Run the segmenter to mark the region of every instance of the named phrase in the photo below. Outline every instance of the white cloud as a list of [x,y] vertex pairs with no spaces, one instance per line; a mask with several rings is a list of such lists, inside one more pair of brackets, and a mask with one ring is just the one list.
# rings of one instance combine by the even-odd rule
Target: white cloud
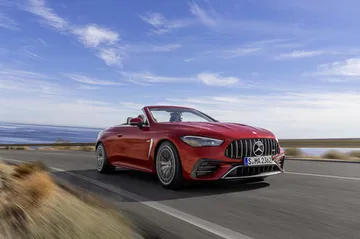
[[55,29],[65,33],[69,33],[73,35],[86,47],[93,48],[96,52],[95,54],[105,62],[105,64],[109,65],[122,66],[122,52],[118,42],[120,38],[118,33],[112,30],[99,26],[95,24],[89,24],[81,26],[72,25],[72,24],[63,18],[59,16],[50,8],[46,6],[46,0],[27,0],[28,2],[25,8],[27,11],[42,18],[44,23],[54,28]]
[[60,87],[55,84],[50,83],[46,81],[31,80],[31,81],[21,79],[17,79],[15,82],[14,79],[6,80],[0,79],[0,90],[13,91],[27,92],[31,93],[52,94],[60,94]]
[[36,15],[42,18],[44,23],[59,30],[65,30],[68,26],[68,22],[64,19],[59,16],[50,8],[46,6],[46,4],[45,0],[28,0],[28,4],[25,9],[31,13]]
[[239,33],[243,34],[244,31],[253,32],[259,32],[262,34],[271,34],[273,35],[277,33],[299,35],[297,34],[310,33],[314,33],[308,29],[302,29],[295,24],[281,24],[279,23],[266,21],[249,19],[241,19],[237,18],[233,19],[227,18],[217,12],[213,9],[208,10],[201,7],[196,3],[194,2],[189,4],[189,9],[191,13],[195,16],[199,23],[207,27],[216,32],[223,33],[228,33],[235,34]]
[[224,46],[217,49],[209,50],[211,51],[198,52],[195,56],[185,59],[186,63],[187,62],[195,60],[209,59],[209,57],[219,58],[226,59],[230,59],[254,55],[259,55],[259,53],[266,53],[270,51],[274,50],[274,48],[282,47],[282,45],[287,43],[291,45],[291,39],[275,38],[277,39],[269,39],[246,42],[239,45],[228,46]]
[[257,52],[261,50],[261,48],[236,48],[234,49],[221,51],[220,54],[222,58],[227,59],[235,58],[244,56]]
[[102,48],[104,49],[100,49],[97,55],[99,57],[108,65],[110,66],[113,65],[117,65],[122,66],[122,62],[123,58],[121,53],[122,53],[119,49],[111,48]]
[[337,78],[331,77],[329,78],[322,78],[319,80],[326,82],[336,83],[340,83],[349,82],[355,80],[359,80],[360,78],[352,77],[345,77]]
[[165,44],[167,45],[162,45],[154,46],[152,47],[152,51],[157,52],[165,52],[172,51],[178,49],[182,47],[180,44]]
[[130,80],[134,82],[138,82],[143,83],[143,82],[152,83],[157,83],[172,82],[176,82],[187,81],[192,78],[180,77],[172,77],[153,75],[152,73],[146,72],[120,72],[121,75],[128,80]]
[[194,76],[182,77],[177,77],[163,76],[155,75],[149,72],[120,72],[121,75],[129,81],[133,83],[138,84],[145,85],[155,83],[192,83],[199,82],[211,86],[221,86],[225,87],[226,86],[235,85],[241,82],[239,78],[230,76],[226,77],[220,75],[216,73],[204,72],[198,74]]
[[97,47],[102,44],[112,44],[116,43],[119,39],[119,35],[118,33],[108,29],[92,24],[76,28],[72,32],[79,37],[79,39],[85,46],[90,47]]
[[[80,26],[74,25],[56,14],[53,9],[46,6],[46,0],[27,0],[28,4],[26,5],[25,10],[42,18],[44,23],[64,33],[72,34],[80,42],[86,47],[94,49],[95,55],[104,61],[104,63],[110,66],[118,66],[122,67],[123,59],[128,51],[143,52],[141,51],[164,52],[174,51],[182,46],[179,44],[151,45],[134,45],[122,46],[120,43],[120,36],[116,31],[94,24],[88,24]],[[151,13],[144,16],[140,16],[144,21],[152,25],[159,34],[172,31],[174,29],[184,27],[190,23],[185,20],[168,20],[160,14],[156,13]]]
[[[115,104],[108,104],[105,102],[89,100],[78,100],[55,97],[35,98],[4,97],[0,96],[0,104],[1,106],[0,117],[3,121],[10,122],[32,123],[43,124],[64,125],[85,127],[83,126],[96,127],[107,127],[120,124],[126,122],[126,117],[130,116],[135,117],[141,112],[141,109],[136,110],[127,108],[125,110],[121,105]],[[119,117],[114,117],[115,113]],[[24,118],[24,113],[27,116]],[[28,107],[30,106],[37,106],[35,107]]]
[[323,51],[307,51],[301,50],[303,51],[294,51],[289,53],[285,53],[275,57],[274,59],[278,60],[293,59],[303,58],[310,57],[318,56],[326,53]]
[[174,29],[183,28],[191,24],[191,21],[183,19],[179,20],[169,20],[165,18],[162,14],[158,13],[145,13],[147,14],[139,15],[139,16],[143,21],[153,26],[155,30],[152,30],[152,32],[157,34],[162,35],[173,31]]
[[182,47],[182,45],[173,43],[174,44],[156,44],[158,45],[152,44],[129,44],[122,47],[123,52],[136,52],[134,53],[143,52],[167,52],[174,51]]
[[201,23],[209,27],[214,27],[218,25],[219,23],[215,16],[211,16],[203,9],[197,4],[194,1],[193,3],[189,3],[190,8],[190,12],[194,15],[199,19]]
[[120,82],[104,80],[101,80],[94,78],[82,75],[80,74],[73,73],[69,74],[63,74],[67,77],[72,80],[76,81],[80,83],[92,85],[101,85],[105,86],[114,85],[122,85],[122,83]]
[[82,90],[97,90],[101,88],[99,87],[98,87],[90,85],[80,85],[78,88]]
[[213,9],[208,9],[202,8],[198,3],[192,2],[194,3],[189,3],[189,8],[190,12],[194,15],[199,23],[212,30],[219,33],[234,34],[234,35],[245,34],[245,32],[254,32],[262,34],[275,35],[279,34],[296,35],[313,34],[319,32],[308,28],[307,29],[299,27],[299,25],[295,23],[294,24],[288,23],[285,24],[277,22],[272,22],[264,20],[250,19],[245,19],[242,17],[229,18],[224,15],[217,12]]
[[26,55],[32,58],[38,59],[36,58],[43,59],[42,57],[35,53],[30,50],[29,50],[25,48],[24,50],[23,48],[23,50],[25,54]]
[[49,79],[50,77],[46,75],[40,73],[29,71],[13,69],[1,69],[0,67],[0,75],[2,78],[7,77],[11,77],[14,79],[18,79],[22,78],[27,79],[25,78],[40,79]]
[[120,106],[128,109],[131,109],[139,111],[140,114],[141,109],[145,106],[142,104],[131,102],[120,102]]
[[233,122],[237,122],[266,128],[272,131],[280,138],[303,138],[326,137],[358,137],[357,132],[360,132],[360,126],[357,120],[360,116],[359,106],[360,96],[359,92],[346,92],[342,93],[332,92],[315,92],[309,93],[301,92],[299,93],[292,93],[264,95],[252,95],[232,96],[224,95],[203,97],[172,99],[166,99],[171,104],[187,106],[196,108],[212,116],[221,121]]
[[47,41],[42,40],[44,39],[38,38],[36,39],[42,44],[47,47],[49,45],[45,42]]
[[323,64],[318,67],[318,71],[316,75],[334,76],[351,77],[360,77],[360,58],[351,58],[344,61],[338,61],[328,64]]
[[236,84],[240,82],[240,79],[235,77],[223,77],[217,74],[213,73],[201,73],[197,75],[197,78],[202,82],[207,85],[214,86],[225,86],[232,85]]
[[104,105],[102,106],[111,105],[107,102],[99,101],[89,100],[80,99],[75,101],[79,104],[88,105]]
[[11,30],[18,30],[18,25],[16,21],[10,18],[5,14],[0,12],[0,28],[5,28]]
[[62,92],[61,88],[56,84],[51,83],[45,80],[51,77],[38,73],[29,71],[18,70],[14,69],[0,69],[0,90],[6,90],[7,92],[16,91],[27,92],[31,93],[52,94],[58,94]]

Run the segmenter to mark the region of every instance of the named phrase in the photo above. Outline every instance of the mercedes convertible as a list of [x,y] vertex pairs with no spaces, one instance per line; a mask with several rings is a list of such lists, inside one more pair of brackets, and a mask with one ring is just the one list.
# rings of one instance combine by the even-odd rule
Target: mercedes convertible
[[268,130],[238,123],[232,123],[220,122],[212,117],[193,108],[174,106],[145,106],[137,117],[128,117],[125,123],[105,129],[99,133],[96,144],[97,171],[102,174],[111,173],[118,167],[142,171],[156,174],[160,182],[165,188],[174,189],[181,187],[186,180],[218,180],[249,179],[262,180],[266,177],[284,172],[284,166],[285,154],[274,134]]

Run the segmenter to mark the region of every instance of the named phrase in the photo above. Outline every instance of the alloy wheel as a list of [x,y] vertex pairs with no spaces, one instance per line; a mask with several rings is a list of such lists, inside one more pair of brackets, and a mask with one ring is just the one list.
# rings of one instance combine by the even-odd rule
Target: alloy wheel
[[176,164],[175,163],[175,156],[171,148],[167,146],[162,146],[164,147],[161,147],[157,155],[156,166],[157,172],[159,179],[164,185],[168,185],[172,182],[175,175]]
[[97,149],[96,153],[97,163],[97,169],[98,171],[102,170],[104,163],[105,157],[104,148],[100,145]]

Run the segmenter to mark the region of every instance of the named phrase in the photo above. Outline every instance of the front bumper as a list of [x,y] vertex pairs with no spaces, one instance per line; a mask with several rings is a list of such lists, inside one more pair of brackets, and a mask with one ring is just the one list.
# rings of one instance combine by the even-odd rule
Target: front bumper
[[243,161],[231,163],[218,160],[208,159],[201,159],[197,161],[193,168],[191,172],[191,179],[196,180],[208,180],[231,179],[241,179],[259,177],[266,177],[271,176],[285,172],[284,167],[285,156],[280,157],[273,157],[273,164],[268,165],[250,166],[244,166]]
[[240,158],[235,159],[226,157],[224,153],[227,145],[226,143],[219,147],[212,147],[196,148],[186,145],[184,143],[178,146],[180,156],[182,163],[182,169],[184,178],[190,180],[204,181],[228,179],[239,179],[257,177],[265,177],[275,175],[284,172],[284,165],[285,155],[283,150],[281,149],[279,153],[272,156],[273,164],[269,165],[253,166],[244,166],[244,161]]

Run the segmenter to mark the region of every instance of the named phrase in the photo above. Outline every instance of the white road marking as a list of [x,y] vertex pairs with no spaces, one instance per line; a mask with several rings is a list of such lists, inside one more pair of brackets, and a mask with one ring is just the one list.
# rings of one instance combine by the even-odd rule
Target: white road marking
[[352,177],[337,176],[333,175],[329,175],[315,174],[306,173],[292,172],[288,172],[287,170],[286,174],[301,175],[305,176],[322,177],[328,178],[341,179],[353,180],[360,181],[360,178]]
[[[69,175],[76,177],[100,187],[122,196],[138,202],[169,215],[193,225],[197,227],[221,237],[228,239],[252,239],[252,238],[243,234],[210,222],[192,215],[168,206],[151,200],[138,195],[119,188],[85,176],[67,171],[59,168],[49,167],[53,171],[63,172]],[[14,159],[2,158],[0,156],[0,160],[22,163],[27,161],[23,161]]]

